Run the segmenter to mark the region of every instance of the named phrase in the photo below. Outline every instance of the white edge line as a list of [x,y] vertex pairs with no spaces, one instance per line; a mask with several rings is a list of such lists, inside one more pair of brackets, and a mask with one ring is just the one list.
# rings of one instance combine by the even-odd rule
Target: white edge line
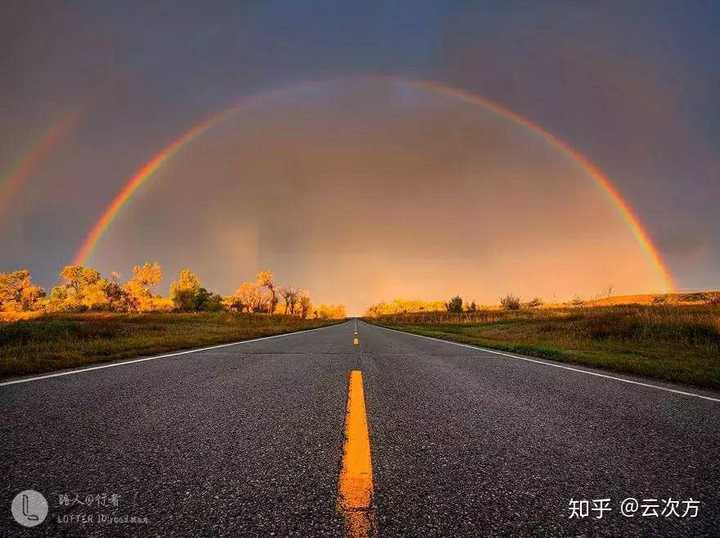
[[154,360],[185,355],[211,350],[266,340],[296,335],[329,328],[343,324],[339,323],[315,328],[250,339],[177,352],[116,362],[108,364],[104,364],[43,375],[0,382],[0,387],[5,386],[76,374],[97,370],[121,366]]
[[538,364],[562,369],[594,376],[649,388],[655,389],[686,396],[694,397],[720,403],[720,398],[716,398],[699,394],[684,391],[622,378],[558,364],[551,363],[509,353],[472,345],[446,340],[385,327],[378,325],[373,326],[386,330],[400,333],[444,343],[475,350]]

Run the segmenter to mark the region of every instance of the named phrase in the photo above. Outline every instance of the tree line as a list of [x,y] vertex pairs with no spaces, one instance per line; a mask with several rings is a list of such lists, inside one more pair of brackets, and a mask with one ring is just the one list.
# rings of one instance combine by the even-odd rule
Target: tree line
[[189,269],[182,269],[171,284],[167,296],[156,294],[155,289],[164,277],[160,264],[152,261],[133,267],[132,277],[123,283],[118,273],[113,273],[107,278],[95,269],[79,265],[69,265],[63,268],[59,275],[59,283],[48,292],[33,282],[30,272],[25,269],[0,274],[0,312],[73,312],[100,311],[133,313],[154,312],[206,312],[229,311],[254,314],[281,314],[305,318],[318,318],[329,319],[346,317],[344,305],[313,305],[308,291],[292,286],[280,286],[276,283],[272,272],[267,270],[260,271],[254,281],[242,282],[232,295],[224,297],[203,287],[198,276]]
[[[461,296],[457,295],[446,301],[430,301],[397,299],[387,302],[381,302],[370,306],[366,312],[366,316],[373,317],[411,313],[434,312],[462,313],[467,312],[471,313],[478,311],[481,307],[474,301],[465,301]],[[523,308],[541,308],[544,304],[543,300],[537,296],[524,304],[519,297],[512,294],[507,294],[499,300],[500,307],[505,310],[519,310]]]

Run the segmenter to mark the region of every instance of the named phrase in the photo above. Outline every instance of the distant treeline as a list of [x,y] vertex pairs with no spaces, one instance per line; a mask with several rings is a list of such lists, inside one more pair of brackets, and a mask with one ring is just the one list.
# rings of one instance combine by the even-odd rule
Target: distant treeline
[[6,313],[39,312],[77,312],[96,311],[141,313],[146,312],[187,312],[230,311],[252,313],[283,314],[304,318],[338,319],[346,317],[344,305],[313,305],[308,292],[297,287],[277,285],[271,271],[260,271],[254,281],[243,282],[232,295],[224,297],[203,287],[198,277],[189,269],[181,270],[176,280],[171,283],[168,296],[158,295],[154,290],[163,278],[162,266],[155,262],[134,266],[132,277],[122,284],[118,273],[112,273],[109,278],[103,277],[97,270],[79,265],[68,265],[59,274],[59,283],[48,292],[33,283],[30,272],[25,269],[0,274],[0,311]]
[[[410,313],[435,312],[447,312],[451,313],[476,312],[481,308],[473,301],[465,301],[459,296],[455,296],[446,301],[431,301],[396,299],[390,302],[381,302],[371,306],[367,309],[366,316],[373,317]],[[544,304],[542,300],[537,297],[523,304],[519,297],[509,294],[500,299],[500,307],[509,310],[517,310],[523,307],[538,308]]]
[[[442,313],[455,314],[476,314],[496,310],[517,311],[538,309],[542,307],[551,308],[573,308],[632,304],[673,305],[692,304],[696,305],[705,304],[713,306],[720,305],[720,292],[706,291],[705,292],[653,294],[612,297],[612,286],[604,297],[599,295],[595,299],[587,301],[577,295],[567,302],[546,305],[542,298],[538,297],[523,301],[520,297],[513,294],[508,294],[500,298],[498,304],[494,306],[479,306],[473,301],[465,301],[459,294],[446,301],[431,301],[398,299],[388,302],[380,302],[369,307],[366,312],[367,317],[394,316],[408,314]],[[484,316],[476,316],[471,319],[479,319]]]

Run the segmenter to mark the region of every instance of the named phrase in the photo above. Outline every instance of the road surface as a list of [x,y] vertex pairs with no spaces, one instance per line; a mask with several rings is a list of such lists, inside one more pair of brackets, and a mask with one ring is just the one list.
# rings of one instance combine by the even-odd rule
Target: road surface
[[[372,465],[369,533],[384,536],[605,536],[717,536],[720,530],[720,401],[695,396],[661,390],[671,386],[644,380],[655,388],[472,349],[358,323],[358,345],[354,345],[354,320],[333,327],[176,356],[0,386],[2,536],[86,535],[191,536],[342,536],[351,531],[338,497],[338,481],[347,454],[345,432],[350,371],[359,371],[356,390],[366,404],[353,407],[366,419]],[[28,529],[15,522],[9,508],[16,494],[29,489],[42,493],[50,509],[43,523]],[[633,497],[646,506],[630,517],[620,514],[622,500]],[[572,517],[571,501],[588,508],[588,517]],[[676,506],[667,499],[685,501]]]

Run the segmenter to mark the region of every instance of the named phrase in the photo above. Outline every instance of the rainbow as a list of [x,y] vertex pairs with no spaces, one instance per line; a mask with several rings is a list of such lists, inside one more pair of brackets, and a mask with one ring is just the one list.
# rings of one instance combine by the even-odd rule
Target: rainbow
[[[634,210],[599,167],[565,141],[521,115],[479,95],[434,81],[410,79],[396,76],[366,77],[404,84],[415,88],[447,96],[479,106],[538,135],[549,144],[574,160],[591,178],[612,203],[628,226],[643,252],[656,271],[667,291],[673,291],[676,287],[671,273]],[[288,94],[306,87],[311,88],[334,82],[339,78],[307,83],[250,97],[196,124],[157,153],[133,175],[106,208],[86,236],[76,253],[73,264],[84,264],[92,254],[100,240],[122,208],[139,188],[186,145],[215,126],[241,111],[250,109],[273,98]]]
[[28,178],[39,163],[45,159],[59,140],[71,129],[78,117],[78,111],[65,113],[61,118],[50,126],[43,134],[17,162],[0,182],[0,211],[4,209],[10,200]]

